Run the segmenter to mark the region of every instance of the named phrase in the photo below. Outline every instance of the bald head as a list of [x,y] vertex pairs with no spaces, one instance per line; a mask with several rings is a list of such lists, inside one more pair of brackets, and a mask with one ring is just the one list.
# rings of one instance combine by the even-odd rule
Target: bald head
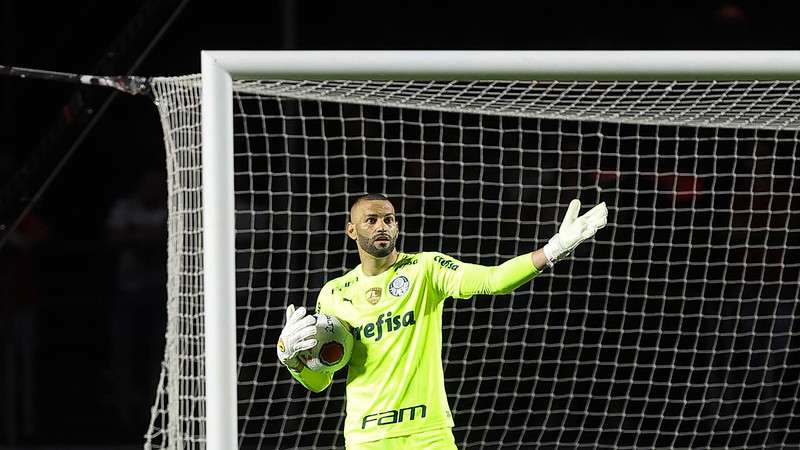
[[378,194],[371,194],[360,197],[351,207],[350,220],[347,226],[347,233],[350,238],[356,241],[359,249],[375,257],[380,258],[388,256],[395,251],[395,244],[399,231],[396,219],[394,206],[385,196]]
[[360,210],[364,202],[373,201],[377,201],[388,202],[394,212],[394,207],[389,199],[385,195],[374,193],[370,193],[372,194],[367,194],[360,197],[355,201],[351,207],[350,212],[350,222],[353,222],[357,211]]

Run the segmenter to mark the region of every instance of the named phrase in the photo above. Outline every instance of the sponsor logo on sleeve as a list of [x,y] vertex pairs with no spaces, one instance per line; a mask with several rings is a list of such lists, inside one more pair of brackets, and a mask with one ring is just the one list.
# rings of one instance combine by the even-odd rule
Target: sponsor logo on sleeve
[[441,266],[446,269],[452,270],[456,270],[460,267],[454,260],[450,259],[445,259],[445,257],[438,255],[434,257],[433,261]]

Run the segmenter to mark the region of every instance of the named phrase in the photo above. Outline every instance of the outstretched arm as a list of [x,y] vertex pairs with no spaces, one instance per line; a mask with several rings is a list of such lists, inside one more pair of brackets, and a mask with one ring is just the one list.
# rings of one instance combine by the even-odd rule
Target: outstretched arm
[[540,273],[547,262],[542,260],[544,252],[540,249],[530,254],[521,255],[511,259],[497,266],[486,266],[471,264],[463,264],[463,267],[457,297],[468,298],[476,294],[487,294],[492,295],[509,293]]
[[575,199],[570,204],[557,234],[552,237],[545,246],[534,252],[513,258],[497,266],[488,267],[479,265],[458,263],[459,270],[453,270],[453,264],[443,264],[442,266],[451,270],[440,270],[434,282],[438,284],[442,292],[457,298],[468,298],[476,294],[487,294],[492,295],[509,293],[537,275],[547,266],[551,267],[559,260],[570,254],[575,247],[585,240],[590,238],[607,223],[607,208],[604,202],[599,204],[583,215],[579,217],[580,201]]

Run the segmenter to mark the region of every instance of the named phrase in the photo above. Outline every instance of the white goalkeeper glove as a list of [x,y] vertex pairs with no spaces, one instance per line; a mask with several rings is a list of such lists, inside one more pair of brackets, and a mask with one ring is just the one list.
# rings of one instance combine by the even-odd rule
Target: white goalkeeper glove
[[294,305],[288,305],[286,312],[286,322],[278,340],[277,347],[277,354],[279,361],[290,369],[298,372],[302,370],[303,364],[296,355],[301,351],[312,348],[317,344],[316,337],[316,319],[314,315],[307,315],[305,307],[300,307],[295,309]]
[[578,199],[574,199],[570,203],[558,233],[553,236],[543,248],[544,254],[550,267],[556,262],[569,254],[581,242],[594,236],[596,232],[607,224],[608,211],[605,202],[600,203],[583,215],[578,217],[581,204]]

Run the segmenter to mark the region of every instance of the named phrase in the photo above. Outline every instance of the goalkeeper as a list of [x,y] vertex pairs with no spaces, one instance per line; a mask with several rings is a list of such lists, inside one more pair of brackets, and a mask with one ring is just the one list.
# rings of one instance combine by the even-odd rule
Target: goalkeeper
[[[395,247],[399,229],[393,205],[385,196],[371,193],[358,199],[351,208],[346,234],[357,243],[361,264],[346,274],[326,283],[318,295],[316,312],[338,317],[352,326],[355,342],[348,370],[346,389],[347,400],[344,433],[347,449],[456,449],[451,429],[454,425],[446,396],[442,363],[442,322],[443,300],[449,297],[467,299],[476,294],[504,294],[512,291],[567,255],[581,242],[592,237],[607,222],[607,208],[603,202],[579,217],[580,201],[572,200],[557,234],[541,249],[511,259],[493,267],[464,263],[441,253],[427,252],[412,254],[399,252]],[[291,304],[287,310],[287,321],[278,343],[278,357],[296,379],[313,392],[321,392],[331,384],[332,374],[311,371],[297,358],[297,353],[315,345],[315,318],[302,307],[295,309]]]

